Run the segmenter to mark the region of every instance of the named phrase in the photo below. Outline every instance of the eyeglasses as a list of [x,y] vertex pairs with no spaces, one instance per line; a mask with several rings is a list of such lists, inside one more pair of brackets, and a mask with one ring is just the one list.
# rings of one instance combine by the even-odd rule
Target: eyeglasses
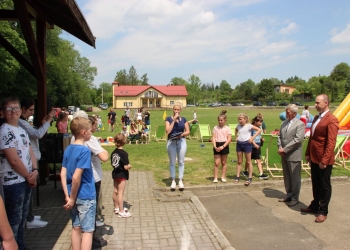
[[19,107],[7,107],[5,110],[5,111],[10,112],[17,112],[21,110],[21,108]]

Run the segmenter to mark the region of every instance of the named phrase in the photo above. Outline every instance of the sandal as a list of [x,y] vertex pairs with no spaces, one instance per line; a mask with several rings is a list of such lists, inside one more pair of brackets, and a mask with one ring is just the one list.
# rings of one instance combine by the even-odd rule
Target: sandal
[[114,208],[114,212],[115,214],[119,214],[119,208]]
[[249,186],[252,181],[252,178],[248,178],[248,180],[246,181],[244,185],[247,186]]
[[239,180],[239,176],[236,176],[234,182],[234,184],[238,184]]
[[133,215],[129,212],[121,212],[123,213],[119,213],[118,217],[121,218],[127,218],[132,216]]

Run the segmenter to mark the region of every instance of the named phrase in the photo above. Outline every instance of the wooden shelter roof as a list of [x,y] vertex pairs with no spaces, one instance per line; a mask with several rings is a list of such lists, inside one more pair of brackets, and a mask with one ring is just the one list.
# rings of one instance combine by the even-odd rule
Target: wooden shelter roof
[[[45,20],[49,26],[56,25],[72,35],[95,48],[95,38],[92,33],[84,17],[77,4],[74,0],[22,0],[26,3],[27,11],[29,12],[31,21],[35,20],[39,16]],[[18,14],[19,12],[15,10],[8,10],[0,9],[0,20],[17,21],[19,20]]]

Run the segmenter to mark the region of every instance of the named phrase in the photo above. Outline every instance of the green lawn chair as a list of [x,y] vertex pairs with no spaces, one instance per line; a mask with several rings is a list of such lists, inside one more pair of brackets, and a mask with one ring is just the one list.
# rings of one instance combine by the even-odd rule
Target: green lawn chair
[[261,134],[262,138],[264,138],[264,142],[262,146],[260,147],[261,153],[261,160],[262,164],[265,164],[266,166],[266,160],[267,150],[269,147],[269,146],[272,136],[271,134]]
[[166,135],[165,125],[160,125],[156,130],[153,136],[154,139],[158,142],[162,141],[166,141],[167,140]]
[[272,177],[283,177],[283,172],[282,175],[275,175],[274,176],[273,171],[277,171],[281,172],[282,170],[281,157],[278,153],[278,140],[277,142],[278,137],[276,136],[272,136],[267,150],[266,159],[266,168],[270,173]]
[[190,135],[189,133],[188,137],[190,140],[195,139],[199,139],[198,132],[198,126],[199,128],[198,124],[191,124],[190,127]]
[[231,136],[232,141],[235,141],[236,139],[235,134],[235,130],[238,124],[229,124],[230,130],[231,128],[232,138]]
[[306,157],[305,156],[306,150],[308,143],[308,138],[307,138],[303,140],[302,153],[302,169],[307,172],[308,175],[311,176],[311,172],[310,174],[309,170],[311,171],[310,165],[309,162],[306,161]]
[[212,136],[211,130],[209,124],[199,124],[200,138],[203,144],[203,141],[207,141],[211,140]]
[[336,144],[334,149],[335,155],[335,164],[333,165],[338,165],[348,169],[345,164],[344,154],[343,147],[347,140],[349,136],[343,135],[337,135]]

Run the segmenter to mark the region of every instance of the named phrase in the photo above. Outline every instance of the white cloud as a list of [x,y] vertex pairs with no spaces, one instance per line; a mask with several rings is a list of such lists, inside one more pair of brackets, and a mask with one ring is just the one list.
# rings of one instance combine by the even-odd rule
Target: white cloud
[[337,30],[335,30],[331,31],[332,36],[330,40],[331,42],[331,43],[335,44],[350,43],[350,24],[347,24],[347,27],[343,30],[338,33],[337,34]]
[[288,35],[295,32],[299,29],[298,25],[294,22],[292,22],[287,25],[289,26],[280,29],[279,33],[283,35]]

